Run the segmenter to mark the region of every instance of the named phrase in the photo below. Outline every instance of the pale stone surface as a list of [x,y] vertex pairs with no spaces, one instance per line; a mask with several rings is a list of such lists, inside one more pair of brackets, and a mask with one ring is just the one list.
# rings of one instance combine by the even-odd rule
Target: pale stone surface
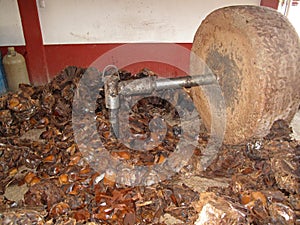
[[26,184],[19,186],[16,184],[11,185],[7,186],[5,192],[4,196],[8,199],[12,201],[18,202],[23,200],[24,199],[24,195],[28,190],[28,188]]
[[218,179],[219,178],[209,179],[204,177],[194,176],[193,176],[188,178],[184,177],[182,179],[180,182],[183,183],[189,187],[193,190],[200,193],[203,192],[208,191],[206,190],[210,187],[228,187],[229,183],[230,180],[226,178]]
[[42,129],[32,129],[28,131],[20,137],[22,138],[20,139],[30,139],[36,141],[44,141],[44,140],[39,138],[42,133],[47,129],[44,128]]
[[184,222],[178,219],[167,213],[163,215],[160,219],[160,223],[164,223],[168,225],[173,225],[178,224],[176,225],[180,224],[184,224]]

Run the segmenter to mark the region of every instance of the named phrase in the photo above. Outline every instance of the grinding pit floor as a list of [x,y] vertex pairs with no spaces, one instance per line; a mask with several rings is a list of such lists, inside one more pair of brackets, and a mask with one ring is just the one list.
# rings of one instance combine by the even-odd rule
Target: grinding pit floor
[[[204,192],[210,187],[228,187],[230,180],[226,179],[211,179],[195,176],[197,177],[181,177],[178,182],[181,184],[183,183],[188,186],[195,191],[200,192],[198,193]],[[6,191],[5,196],[10,199],[17,201],[22,199],[25,193],[28,189],[25,185],[21,186],[15,185],[11,185]],[[292,137],[300,142],[300,111],[299,109],[291,123],[293,131]],[[43,141],[39,137],[44,130],[38,129],[40,130],[31,130],[21,137],[24,138],[28,138],[32,140],[36,140]],[[165,214],[162,219],[164,223],[169,225],[174,224],[178,224],[180,221],[168,214]]]

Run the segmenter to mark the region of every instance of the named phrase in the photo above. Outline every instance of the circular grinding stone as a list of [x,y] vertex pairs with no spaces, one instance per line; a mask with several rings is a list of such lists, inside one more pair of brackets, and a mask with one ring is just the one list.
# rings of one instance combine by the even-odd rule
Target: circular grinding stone
[[[194,37],[192,52],[204,61],[217,78],[225,100],[226,108],[226,126],[224,140],[224,144],[238,144],[243,143],[252,138],[261,138],[267,134],[274,121],[281,119],[290,121],[298,109],[300,102],[300,45],[299,38],[295,30],[286,18],[276,11],[268,8],[256,6],[232,6],[219,9],[207,16],[198,29]],[[209,97],[205,94],[204,87],[194,87],[191,92],[196,106],[208,131],[211,126],[211,111],[209,105]],[[192,75],[203,73],[203,68],[193,65],[192,56],[190,68]]]

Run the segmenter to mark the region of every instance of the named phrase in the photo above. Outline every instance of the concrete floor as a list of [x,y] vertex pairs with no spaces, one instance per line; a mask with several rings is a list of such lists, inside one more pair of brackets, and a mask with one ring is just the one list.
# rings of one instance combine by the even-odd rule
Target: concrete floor
[[293,128],[293,132],[292,137],[299,141],[300,141],[300,109],[296,114],[291,123],[291,127]]

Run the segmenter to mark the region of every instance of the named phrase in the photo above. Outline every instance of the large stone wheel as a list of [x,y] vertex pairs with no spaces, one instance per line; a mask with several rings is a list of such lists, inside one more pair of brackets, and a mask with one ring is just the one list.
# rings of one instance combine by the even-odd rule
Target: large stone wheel
[[[274,121],[281,119],[290,121],[293,117],[300,104],[300,45],[299,38],[295,30],[286,18],[274,10],[256,6],[233,6],[216,10],[206,17],[195,34],[192,51],[205,62],[218,79],[226,103],[226,125],[224,143],[229,144],[237,144],[245,142],[253,137],[260,138],[267,134]],[[206,127],[210,130],[211,124],[211,111],[209,105],[209,100],[205,93],[203,87],[193,87],[192,96]],[[200,71],[194,64],[191,58],[191,74],[196,74]]]

